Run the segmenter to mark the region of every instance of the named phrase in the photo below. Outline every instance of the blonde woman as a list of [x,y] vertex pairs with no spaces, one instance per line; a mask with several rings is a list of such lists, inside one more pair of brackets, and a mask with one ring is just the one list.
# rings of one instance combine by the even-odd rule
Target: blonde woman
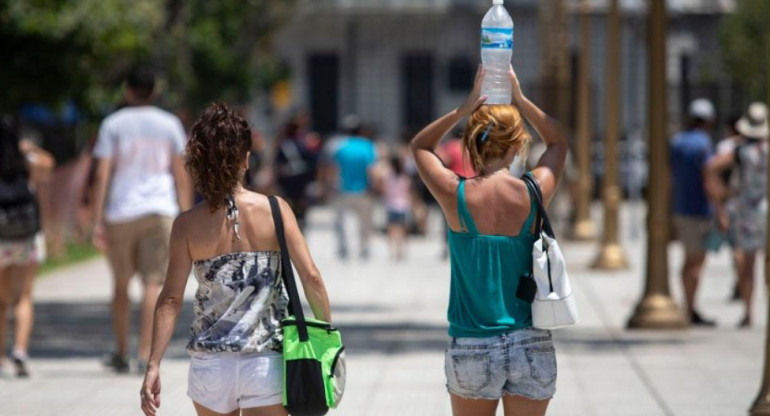
[[[486,98],[479,95],[484,72],[479,68],[473,90],[462,106],[428,125],[414,138],[411,144],[420,175],[442,208],[449,226],[449,248],[451,259],[451,285],[448,315],[450,340],[445,359],[445,370],[454,416],[493,416],[501,400],[506,415],[544,415],[555,391],[556,359],[550,332],[532,328],[530,303],[516,295],[520,282],[529,277],[532,267],[532,248],[535,238],[532,232],[535,214],[534,200],[523,181],[510,175],[508,168],[516,155],[526,151],[530,142],[524,119],[528,120],[541,136],[547,148],[530,174],[539,182],[546,204],[553,195],[565,164],[567,143],[559,125],[524,96],[514,71],[510,70],[513,105],[483,105]],[[468,120],[464,134],[463,143],[477,176],[468,179],[462,178],[444,166],[435,152],[442,138],[467,116]]]

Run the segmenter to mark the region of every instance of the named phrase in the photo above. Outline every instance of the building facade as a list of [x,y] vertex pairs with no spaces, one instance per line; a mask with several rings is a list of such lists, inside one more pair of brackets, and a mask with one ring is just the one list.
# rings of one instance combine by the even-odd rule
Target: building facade
[[[310,111],[314,128],[324,133],[334,132],[346,114],[357,114],[367,122],[382,139],[404,140],[427,122],[461,104],[469,89],[479,58],[479,33],[481,19],[491,4],[491,0],[305,0],[299,2],[295,16],[275,37],[274,48],[291,72],[291,94],[293,107]],[[733,0],[669,0],[670,17],[668,77],[671,88],[671,120],[679,121],[684,102],[704,95],[715,101],[725,117],[743,106],[720,67],[718,29],[722,16],[734,7]],[[646,118],[646,0],[620,0],[623,13],[622,46],[622,109],[624,132],[643,131]],[[539,37],[548,35],[548,28],[538,27],[538,2],[534,0],[506,0],[505,4],[515,23],[513,62],[525,91],[537,102],[548,89],[542,86],[540,72],[541,53]],[[603,129],[607,0],[591,0],[591,48],[594,124],[597,137],[601,137]],[[571,62],[575,63],[579,54],[577,13],[579,0],[568,0]],[[559,99],[574,100],[567,90]],[[576,77],[572,75],[569,90],[573,90]]]

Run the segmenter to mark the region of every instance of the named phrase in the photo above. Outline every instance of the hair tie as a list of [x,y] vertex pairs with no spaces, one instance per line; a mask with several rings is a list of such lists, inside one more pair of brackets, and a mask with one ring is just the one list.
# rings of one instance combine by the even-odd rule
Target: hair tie
[[488,126],[480,138],[480,142],[483,143],[484,143],[488,140],[488,136],[493,126],[493,124],[491,121]]

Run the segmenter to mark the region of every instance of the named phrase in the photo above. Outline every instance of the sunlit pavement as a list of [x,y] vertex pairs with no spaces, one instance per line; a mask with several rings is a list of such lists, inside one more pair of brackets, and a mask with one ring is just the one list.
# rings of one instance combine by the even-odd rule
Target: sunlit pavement
[[[556,332],[559,378],[549,415],[744,415],[758,390],[761,375],[766,293],[757,272],[756,321],[752,330],[735,329],[741,315],[740,305],[726,302],[734,280],[726,250],[710,258],[699,299],[702,313],[719,321],[718,329],[657,332],[624,330],[625,323],[641,293],[644,261],[643,239],[630,239],[631,227],[625,227],[624,243],[632,268],[621,272],[595,272],[587,268],[597,251],[597,243],[563,243],[580,307],[581,325]],[[340,408],[329,414],[348,415],[450,415],[449,401],[444,385],[443,356],[446,340],[445,310],[448,296],[449,264],[441,259],[442,244],[438,215],[433,217],[430,237],[412,240],[408,260],[399,264],[388,259],[386,242],[381,236],[376,239],[369,262],[353,257],[348,262],[337,260],[330,211],[318,208],[312,215],[307,239],[327,283],[332,302],[334,321],[342,330],[348,356],[348,387]],[[105,262],[97,260],[53,273],[41,279],[36,288],[37,322],[33,339],[31,380],[12,379],[7,371],[0,383],[0,415],[138,415],[140,375],[117,376],[101,368],[100,357],[111,349],[109,302],[111,282]],[[173,342],[162,365],[162,415],[189,415],[194,413],[186,393],[187,359],[184,350],[192,306],[187,302]],[[671,284],[676,300],[682,299],[677,273],[682,257],[679,246],[671,245]],[[625,206],[622,224],[643,223],[643,217]],[[191,281],[185,296],[192,297],[196,285]],[[351,237],[357,236],[352,221],[348,230]]]

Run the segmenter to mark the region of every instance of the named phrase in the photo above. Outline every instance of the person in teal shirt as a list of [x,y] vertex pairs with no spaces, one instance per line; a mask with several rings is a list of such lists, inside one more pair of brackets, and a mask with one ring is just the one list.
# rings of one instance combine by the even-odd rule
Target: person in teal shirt
[[[512,105],[483,105],[486,99],[480,93],[484,72],[480,66],[473,89],[465,104],[428,125],[413,139],[411,146],[421,178],[441,207],[449,226],[448,236],[451,268],[451,279],[448,314],[450,340],[445,359],[445,371],[454,415],[493,416],[501,400],[506,414],[544,415],[555,391],[556,373],[555,352],[550,332],[532,328],[531,299],[521,299],[516,295],[520,285],[531,276],[535,213],[534,197],[522,180],[511,175],[508,168],[516,156],[526,152],[530,141],[524,119],[528,120],[542,138],[547,148],[534,169],[529,173],[539,184],[546,204],[552,197],[564,167],[568,146],[560,126],[524,96],[512,67],[509,74],[512,84]],[[467,116],[463,142],[476,176],[464,179],[444,166],[435,152],[442,138]]]
[[377,153],[374,143],[368,138],[363,135],[363,127],[356,116],[347,116],[344,123],[347,135],[341,139],[332,152],[332,159],[337,170],[339,190],[340,194],[335,204],[336,212],[335,226],[338,242],[338,253],[341,258],[347,258],[349,252],[344,223],[346,211],[352,209],[356,214],[359,223],[360,245],[360,256],[365,259],[369,257],[369,247],[371,236],[373,232],[373,215],[374,201],[369,193],[370,189],[371,172],[377,160]]

